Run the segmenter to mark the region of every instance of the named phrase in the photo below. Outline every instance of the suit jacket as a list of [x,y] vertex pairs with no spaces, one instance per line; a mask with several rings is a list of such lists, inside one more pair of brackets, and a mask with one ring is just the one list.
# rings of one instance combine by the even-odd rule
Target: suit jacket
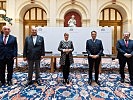
[[120,39],[122,40],[118,40],[116,46],[117,52],[118,50],[117,57],[118,58],[125,57],[124,54],[127,53],[133,55],[133,40],[131,40],[129,39],[128,43],[128,47],[126,47],[124,39]]
[[45,55],[44,40],[42,36],[37,35],[36,44],[34,45],[32,36],[30,36],[26,37],[25,42],[23,54],[23,57],[25,57],[29,60],[40,60],[42,55],[43,57]]
[[[72,49],[73,52],[74,49],[72,41],[67,41],[67,42],[63,40],[62,41],[61,40],[58,48],[58,51],[61,51],[60,64],[61,65],[65,65],[66,55],[65,51],[64,53],[63,50],[64,49],[68,49],[66,48],[71,49]],[[70,64],[71,64],[75,61],[73,61],[73,57],[72,52],[70,52],[68,53],[69,57]]]
[[17,46],[17,42],[16,37],[15,37],[11,35],[10,34],[7,42],[6,45],[4,44],[3,39],[3,34],[0,34],[0,60],[2,60],[6,58],[9,59],[14,59],[12,58],[17,57],[17,49],[18,51]]
[[103,48],[102,41],[98,39],[96,39],[94,43],[92,40],[93,39],[90,39],[86,41],[86,50],[88,54],[88,56],[91,55],[97,55],[102,56],[103,54]]

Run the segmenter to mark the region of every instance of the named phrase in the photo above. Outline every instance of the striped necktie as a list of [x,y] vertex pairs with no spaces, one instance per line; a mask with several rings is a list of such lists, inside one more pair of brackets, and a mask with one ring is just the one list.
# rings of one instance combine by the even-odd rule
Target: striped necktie
[[6,46],[6,42],[7,36],[4,36],[4,43]]
[[126,47],[128,47],[128,41],[126,39],[125,42]]

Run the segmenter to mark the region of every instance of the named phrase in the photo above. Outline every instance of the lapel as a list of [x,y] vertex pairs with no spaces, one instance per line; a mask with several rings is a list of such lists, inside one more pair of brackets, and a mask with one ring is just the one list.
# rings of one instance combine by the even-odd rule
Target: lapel
[[95,43],[97,43],[97,39],[95,39]]
[[92,44],[93,42],[93,40],[91,39]]
[[128,43],[128,47],[130,47],[130,42],[131,40],[129,38]]
[[29,39],[29,40],[32,46],[34,47],[33,39],[31,35]]
[[3,43],[4,45],[3,36],[1,33],[0,38],[0,43]]
[[90,40],[94,43],[96,43],[97,39],[96,38],[94,42],[93,39]]
[[6,44],[10,43],[11,39],[11,36],[9,35],[8,39]]
[[30,40],[30,41],[34,47],[35,46],[36,46],[36,45],[39,40],[38,34],[37,36],[35,45],[34,46],[33,39],[31,35]]
[[38,34],[36,40],[35,46],[39,40]]

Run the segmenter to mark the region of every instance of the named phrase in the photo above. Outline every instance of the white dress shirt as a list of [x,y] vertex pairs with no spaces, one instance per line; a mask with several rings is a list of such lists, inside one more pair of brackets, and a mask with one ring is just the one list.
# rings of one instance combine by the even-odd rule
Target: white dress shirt
[[36,44],[36,42],[37,36],[32,36],[34,45]]
[[97,39],[92,39],[93,42],[97,41],[95,40]]

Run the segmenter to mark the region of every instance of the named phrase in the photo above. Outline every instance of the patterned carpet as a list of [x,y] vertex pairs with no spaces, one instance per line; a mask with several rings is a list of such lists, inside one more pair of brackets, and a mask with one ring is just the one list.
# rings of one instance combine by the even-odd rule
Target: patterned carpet
[[[41,63],[41,86],[39,86],[35,83],[32,85],[26,87],[27,79],[27,70],[26,63],[22,61],[17,62],[21,65],[21,66],[17,68],[14,68],[13,81],[13,85],[11,86],[2,86],[0,89],[0,100],[133,100],[133,86],[130,86],[129,81],[129,75],[127,70],[127,66],[125,69],[126,75],[126,81],[125,83],[121,83],[119,74],[118,69],[119,71],[119,65],[117,60],[112,61],[112,59],[104,59],[102,62],[102,72],[99,76],[99,80],[101,85],[99,87],[94,81],[91,86],[87,84],[88,78],[88,68],[87,63],[86,59],[81,60],[81,59],[75,61],[75,62],[76,63],[71,66],[70,76],[69,74],[70,84],[68,85],[64,85],[62,81],[62,72],[59,70],[57,70],[53,73],[49,73],[50,69],[49,64],[50,66],[50,63],[46,61]],[[33,80],[35,79],[35,75],[33,73]],[[57,62],[57,69],[60,66]],[[94,72],[93,75],[94,77]]]
[[132,100],[133,98],[133,87],[129,85],[129,78],[127,73],[126,76],[126,82],[128,83],[120,83],[120,78],[119,74],[115,73],[109,74],[100,74],[99,80],[101,84],[101,86],[99,86],[94,82],[93,81],[92,86],[88,85],[87,80],[88,82],[88,75],[86,71],[84,72],[86,73],[81,73],[77,71],[72,71],[74,72],[70,73],[70,81],[71,81],[69,85],[64,85],[62,82],[62,73],[60,72],[50,73],[44,72],[46,73],[41,73],[41,81],[42,85],[40,86],[39,86],[36,84],[31,85],[27,87],[25,87],[25,86],[27,79],[27,73],[17,72],[16,71],[13,75],[13,84],[15,85],[9,86],[2,86],[2,88],[0,88],[0,99],[3,100]]

